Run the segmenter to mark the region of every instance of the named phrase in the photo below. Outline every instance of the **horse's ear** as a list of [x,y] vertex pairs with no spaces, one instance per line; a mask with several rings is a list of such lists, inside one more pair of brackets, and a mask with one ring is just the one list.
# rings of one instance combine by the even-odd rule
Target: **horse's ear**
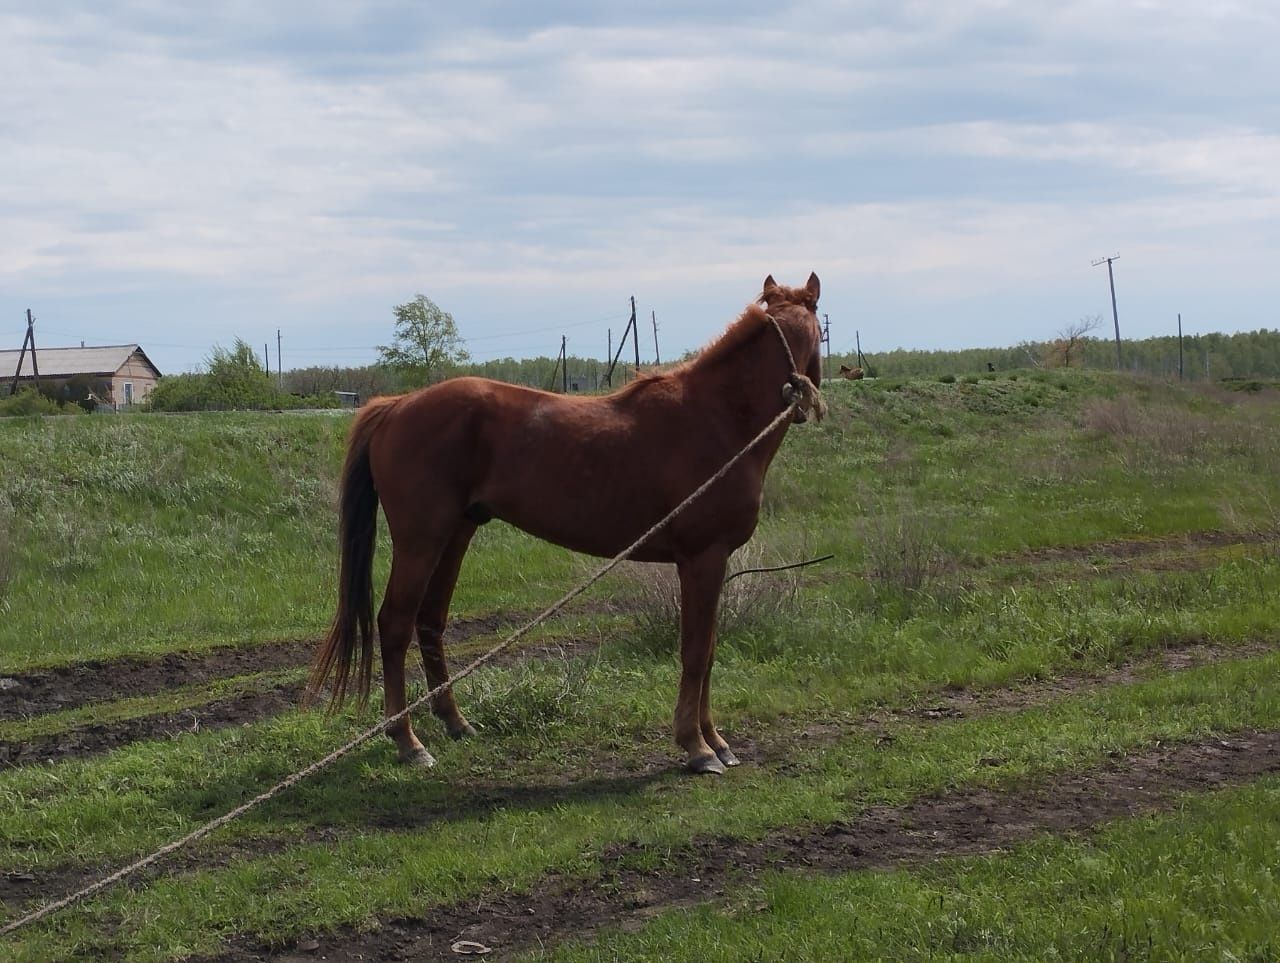
[[806,290],[812,300],[812,306],[816,309],[820,293],[820,282],[817,274],[812,272],[806,285]]
[[757,298],[757,302],[768,304],[770,296],[777,293],[777,284],[771,274],[766,277],[763,283],[761,292]]

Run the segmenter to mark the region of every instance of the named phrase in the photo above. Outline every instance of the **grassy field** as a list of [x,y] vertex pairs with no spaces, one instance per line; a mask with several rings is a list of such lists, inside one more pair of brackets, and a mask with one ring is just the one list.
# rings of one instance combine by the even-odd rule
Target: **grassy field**
[[[391,745],[377,742],[173,860],[164,872],[109,892],[0,943],[6,959],[253,957],[305,953],[446,958],[458,937],[490,945],[497,955],[576,959],[1133,959],[1274,958],[1278,953],[1273,865],[1280,834],[1280,758],[1250,742],[1280,730],[1280,411],[1276,392],[1229,393],[1080,373],[1023,372],[978,378],[828,384],[829,419],[792,430],[770,475],[761,527],[742,565],[835,553],[818,568],[733,582],[714,682],[720,723],[746,764],[719,780],[684,777],[668,732],[677,674],[670,572],[631,565],[530,641],[529,656],[467,679],[458,697],[481,737],[454,745],[427,719],[418,726],[440,765],[428,774],[394,767]],[[264,699],[299,682],[309,645],[327,626],[334,588],[334,487],[347,420],[340,415],[231,415],[10,420],[0,426],[0,672],[0,745],[36,747],[0,774],[0,921],[62,894],[231,808],[373,721],[376,709],[327,718]],[[554,600],[591,564],[496,523],[481,530],[461,577],[454,611],[471,619],[454,651],[483,649],[520,615]],[[998,794],[1035,833],[998,835],[987,849],[944,845],[932,856],[857,863],[858,836],[831,850],[832,829],[888,813],[923,822],[976,793]],[[1249,764],[1202,786],[1203,759],[1168,762],[1169,795],[1153,799],[1113,781],[1171,745],[1192,753],[1243,738]],[[1038,787],[1078,778],[1098,812],[1068,829],[1030,803]],[[714,887],[689,882],[691,864],[718,873]],[[757,852],[769,852],[768,871],[745,871]]]

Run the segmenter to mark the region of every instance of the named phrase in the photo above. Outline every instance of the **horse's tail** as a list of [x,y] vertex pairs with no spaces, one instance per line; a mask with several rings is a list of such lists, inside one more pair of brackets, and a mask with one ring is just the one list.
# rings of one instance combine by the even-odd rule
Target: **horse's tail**
[[332,674],[333,682],[329,706],[331,710],[342,704],[351,685],[352,670],[360,654],[354,685],[361,705],[367,701],[371,681],[373,645],[373,597],[372,574],[374,552],[376,544],[378,497],[370,465],[369,448],[372,437],[397,398],[378,398],[366,405],[357,416],[350,431],[347,453],[340,483],[339,535],[340,561],[337,610],[330,629],[313,663],[303,701],[310,705]]

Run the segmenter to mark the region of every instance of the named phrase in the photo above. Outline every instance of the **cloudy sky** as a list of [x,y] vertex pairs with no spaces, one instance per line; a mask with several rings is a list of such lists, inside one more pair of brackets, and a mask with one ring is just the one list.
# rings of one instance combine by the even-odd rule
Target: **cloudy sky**
[[938,2],[518,3],[305,2],[189,4],[171,0],[0,3],[0,347],[17,347],[31,306],[41,344],[141,342],[164,371],[185,370],[237,335],[258,346],[282,332],[285,366],[370,362],[391,333],[391,307],[422,292],[454,314],[475,358],[554,353],[563,332],[573,353],[603,356],[609,326],[618,337],[634,293],[644,318],[656,311],[665,356],[703,343],[741,310],[767,273],[793,284],[818,271],[837,351],[860,329],[864,349],[996,345],[1046,337],[1079,317],[1110,312],[1105,269],[1089,262],[1114,252],[1122,331],[1133,338],[1171,331],[1181,310],[1189,332],[1280,327],[1280,7],[1271,0]]

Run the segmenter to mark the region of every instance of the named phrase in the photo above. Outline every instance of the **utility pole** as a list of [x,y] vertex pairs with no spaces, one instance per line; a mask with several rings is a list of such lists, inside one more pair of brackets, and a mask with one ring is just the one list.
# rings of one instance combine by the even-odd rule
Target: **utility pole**
[[16,395],[18,388],[18,384],[28,345],[30,345],[32,369],[35,387],[39,392],[40,384],[34,330],[34,318],[29,307],[26,312],[27,327],[14,376],[11,389],[11,395]]
[[824,378],[830,379],[830,329],[829,314],[823,313],[824,323],[821,340],[826,345],[826,361],[824,371]]
[[268,377],[270,376],[270,362],[269,347],[268,343],[264,343],[264,370]]
[[860,331],[855,330],[855,339],[858,362],[858,366],[862,368],[865,374],[867,374],[867,365],[860,344]]
[[562,372],[562,393],[568,394],[567,361],[567,354],[566,350],[567,340],[566,336],[562,336],[562,342],[560,354],[560,360]]
[[638,331],[636,323],[636,312],[634,295],[631,300],[632,309],[630,318],[621,338],[616,354],[612,354],[610,364],[605,376],[606,384],[611,387],[611,377],[629,335],[635,339],[635,352],[637,372],[638,374],[639,366]]
[[656,321],[656,311],[652,311],[651,314],[655,351],[655,364],[661,364],[660,359],[658,340],[658,327]]
[[638,339],[638,326],[636,322],[636,306],[634,296],[631,296],[631,323],[633,330],[633,342],[635,361],[635,373],[638,377],[640,370],[640,359]]
[[278,387],[283,390],[281,355],[281,332],[279,328],[277,330],[277,377]]
[[1179,361],[1178,365],[1179,381],[1182,381],[1184,377],[1184,361],[1183,338],[1183,333],[1181,315],[1179,311],[1178,316],[1178,335]]
[[1093,261],[1091,266],[1098,266],[1105,262],[1108,267],[1109,280],[1115,330],[1116,352],[1116,367],[1118,371],[1122,368],[1121,351],[1121,343],[1116,300],[1112,262],[1120,256],[1118,254]]

